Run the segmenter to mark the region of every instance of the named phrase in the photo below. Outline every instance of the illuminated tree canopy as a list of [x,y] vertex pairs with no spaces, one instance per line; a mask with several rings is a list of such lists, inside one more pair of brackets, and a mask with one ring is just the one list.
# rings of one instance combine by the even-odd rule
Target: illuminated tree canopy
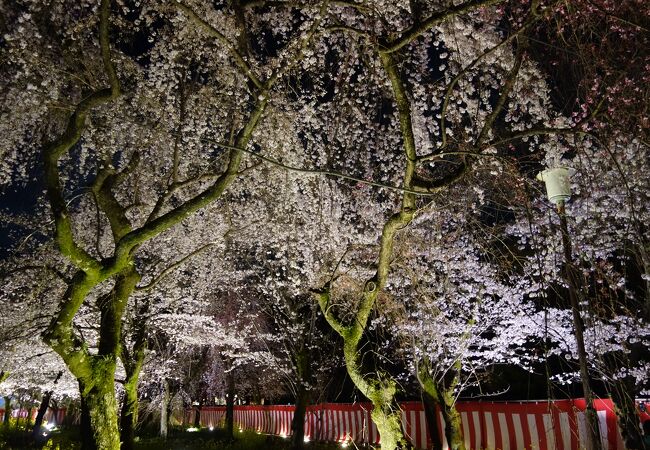
[[[285,399],[297,403],[293,445],[301,448],[305,406],[332,398],[335,389],[371,402],[383,450],[405,447],[397,400],[423,398],[442,409],[451,447],[464,448],[455,401],[467,395],[503,395],[511,389],[505,372],[542,374],[543,396],[589,393],[613,397],[627,448],[643,448],[633,398],[650,393],[647,368],[650,345],[650,110],[650,5],[644,1],[467,0],[437,1],[102,0],[1,3],[0,30],[0,208],[1,224],[0,363],[2,395],[51,393],[57,399],[81,399],[84,448],[132,448],[141,410],[160,414],[165,435],[168,409],[216,398]],[[535,176],[542,170],[569,166],[571,197],[556,208]],[[339,386],[331,384],[334,373],[346,376]]]

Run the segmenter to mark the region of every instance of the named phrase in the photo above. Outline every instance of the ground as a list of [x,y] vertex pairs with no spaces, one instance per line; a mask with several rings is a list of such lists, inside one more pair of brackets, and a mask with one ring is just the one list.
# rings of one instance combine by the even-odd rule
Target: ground
[[[248,431],[238,433],[234,442],[228,442],[223,431],[216,429],[212,431],[204,429],[196,432],[190,432],[179,430],[171,431],[170,438],[166,440],[156,437],[140,437],[136,443],[136,450],[255,450],[259,449],[270,450],[287,450],[291,448],[289,440]],[[80,449],[79,433],[75,428],[70,430],[54,431],[47,440],[29,448],[48,450],[75,450]],[[28,448],[27,434],[24,430],[12,428],[8,430],[0,425],[0,449],[15,450]],[[305,450],[333,450],[341,448],[339,444],[310,442],[305,444]]]

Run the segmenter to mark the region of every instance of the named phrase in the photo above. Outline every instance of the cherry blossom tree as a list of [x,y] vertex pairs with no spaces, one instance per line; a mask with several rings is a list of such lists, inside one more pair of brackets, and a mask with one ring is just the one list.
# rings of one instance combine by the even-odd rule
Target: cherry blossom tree
[[[3,174],[26,174],[30,165],[42,154],[43,176],[49,209],[54,220],[54,238],[63,257],[76,270],[43,337],[60,356],[72,374],[79,380],[82,404],[88,411],[94,442],[85,445],[116,449],[120,446],[113,381],[121,344],[121,321],[130,296],[140,280],[137,255],[141,246],[217,199],[239,174],[245,150],[266,110],[273,86],[303,54],[320,19],[305,17],[295,39],[278,58],[259,68],[250,65],[244,40],[235,43],[231,37],[246,29],[245,19],[210,10],[198,13],[187,5],[148,5],[130,10],[125,8],[112,18],[110,1],[106,0],[97,8],[89,4],[68,5],[63,2],[46,10],[39,3],[9,11],[17,20],[5,38],[9,45],[11,71],[4,78],[8,86],[7,100],[21,100],[19,92],[34,90],[34,95],[65,102],[61,114],[54,114],[34,100],[25,103],[38,106],[10,136],[12,151],[22,145],[27,150],[3,159]],[[96,300],[100,312],[96,354],[89,352],[88,342],[72,328],[76,316],[89,297]],[[207,156],[200,140],[205,132],[232,147]],[[79,189],[89,185],[90,199],[70,204],[68,188]],[[65,76],[51,82],[56,75],[46,69],[63,62]],[[208,59],[207,35],[222,50]],[[136,30],[147,35],[152,47],[142,50]],[[212,61],[190,75],[189,68],[205,59]],[[97,221],[88,221],[92,208],[76,209],[89,204],[96,208]],[[89,224],[96,226],[96,238],[88,241]],[[101,58],[84,58],[85,68],[78,54],[93,55],[99,53]],[[191,124],[192,138],[184,139],[187,124]],[[194,87],[192,109],[185,101]],[[99,48],[95,36],[95,23],[99,22]],[[186,90],[184,78],[197,80]],[[48,131],[37,135],[36,128]],[[179,103],[180,115],[174,114]]]
[[[643,261],[647,246],[644,227],[639,220],[647,213],[647,179],[635,175],[638,170],[644,171],[646,147],[634,140],[622,139],[613,147],[591,136],[567,142],[559,140],[550,143],[545,157],[548,167],[573,166],[578,172],[572,177],[573,197],[567,204],[565,218],[554,213],[541,192],[526,212],[522,210],[516,234],[522,246],[533,249],[527,263],[536,273],[541,286],[539,295],[544,298],[567,298],[567,292],[573,289],[581,311],[579,326],[583,328],[588,365],[580,377],[601,380],[606,384],[617,406],[621,431],[629,448],[640,448],[640,435],[634,401],[635,395],[646,390],[648,381],[643,368],[647,359],[647,285],[641,282],[648,270]],[[580,354],[575,342],[561,340],[556,342],[560,352],[572,361]],[[568,251],[573,262],[574,280],[572,287],[561,269]],[[559,379],[567,383],[577,379],[573,375]]]

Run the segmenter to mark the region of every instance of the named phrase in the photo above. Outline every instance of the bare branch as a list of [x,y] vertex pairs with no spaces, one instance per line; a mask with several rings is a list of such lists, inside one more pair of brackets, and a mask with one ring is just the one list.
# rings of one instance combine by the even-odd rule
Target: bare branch
[[162,271],[159,275],[154,278],[147,284],[143,286],[136,287],[136,292],[145,292],[150,290],[154,287],[170,273],[185,262],[203,251],[216,245],[216,243],[208,243],[196,249],[181,259],[171,265]]
[[203,19],[190,8],[179,1],[175,3],[178,8],[182,10],[189,19],[209,34],[216,38],[223,43],[235,59],[236,62],[240,67],[246,77],[260,90],[264,90],[263,83],[258,78],[249,64],[244,58],[233,43],[217,29]]

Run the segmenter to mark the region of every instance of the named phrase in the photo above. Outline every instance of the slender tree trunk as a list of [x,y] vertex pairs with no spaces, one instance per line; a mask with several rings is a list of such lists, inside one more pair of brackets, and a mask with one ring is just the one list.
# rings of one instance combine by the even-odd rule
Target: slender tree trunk
[[562,201],[557,204],[557,210],[560,218],[560,222],[565,260],[565,275],[569,290],[569,297],[573,320],[573,326],[574,330],[584,397],[586,402],[586,408],[585,415],[587,427],[587,439],[586,446],[587,450],[601,450],[601,444],[597,414],[593,402],[593,394],[591,388],[589,377],[587,357],[584,340],[584,328],[580,314],[580,307],[578,297],[578,291],[579,287],[578,278],[573,263],[570,235],[569,235],[564,202]]
[[167,439],[168,435],[168,425],[169,421],[168,416],[168,406],[170,402],[170,393],[169,382],[167,378],[163,378],[163,392],[161,404],[160,431],[160,435],[163,439]]
[[32,437],[34,440],[38,438],[42,425],[45,415],[49,406],[50,400],[53,393],[52,391],[46,391],[44,394],[35,419],[34,425],[32,429]]
[[234,374],[232,370],[231,370],[226,373],[227,390],[226,401],[226,436],[228,440],[234,440],[234,406],[235,384]]
[[10,423],[11,411],[11,397],[7,396],[4,397],[5,408],[3,420],[4,427],[8,427]]
[[[310,352],[306,346],[309,342],[303,342],[302,346],[297,350],[294,356],[294,362],[296,369],[297,379],[297,393],[295,401],[295,408],[291,426],[292,434],[292,449],[297,450],[302,450],[304,446],[305,430],[304,426],[306,411],[310,401],[310,393],[307,386],[311,383],[311,366],[312,362]],[[306,333],[307,338],[311,343],[311,333]],[[316,317],[312,309],[312,320]]]
[[[455,406],[455,399],[454,395],[456,387],[459,381],[459,376],[461,368],[460,360],[456,362],[452,368],[448,371],[447,376],[451,376],[446,384],[442,381],[435,380],[430,374],[430,363],[429,359],[425,357],[417,367],[417,378],[420,384],[422,390],[429,402],[433,404],[432,408],[435,413],[435,404],[439,407],[445,423],[444,433],[450,450],[465,450],[465,446],[463,437],[461,417]],[[437,417],[435,420],[437,431]]]
[[[48,409],[53,391],[47,391],[43,396],[36,418],[32,432],[32,436],[35,440],[40,432],[43,420]],[[56,385],[63,373],[62,371],[59,371],[55,379],[53,384]]]
[[195,410],[196,412],[194,419],[194,422],[193,426],[196,428],[200,428],[201,410],[201,409],[203,405],[203,399],[200,399],[198,407],[197,405]]
[[639,419],[637,411],[636,404],[633,394],[635,391],[634,378],[629,377],[617,380],[610,386],[610,394],[615,405],[618,424],[626,449],[633,450],[644,450],[643,436],[639,424]]

